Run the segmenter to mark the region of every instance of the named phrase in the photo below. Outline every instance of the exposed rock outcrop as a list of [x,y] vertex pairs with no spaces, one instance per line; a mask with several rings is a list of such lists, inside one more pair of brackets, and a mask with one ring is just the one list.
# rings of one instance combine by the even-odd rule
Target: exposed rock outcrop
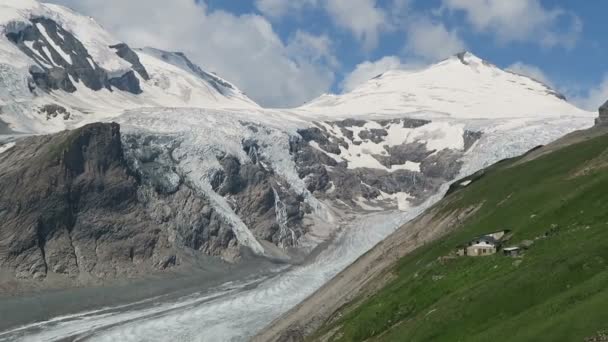
[[133,171],[123,153],[120,130],[118,124],[92,124],[77,130],[63,132],[55,135],[31,137],[19,141],[16,146],[0,155],[0,263],[0,267],[12,271],[19,278],[43,278],[50,273],[98,278],[135,275],[175,266],[198,254],[217,255],[229,261],[239,257],[239,246],[230,225],[209,205],[209,201],[181,182],[179,176],[157,166],[151,158],[149,166]]
[[[77,89],[73,82],[81,82],[88,88],[96,91],[104,88],[110,90],[114,88],[137,94],[143,93],[139,81],[132,70],[125,70],[119,74],[112,74],[98,65],[91,56],[84,45],[70,32],[66,30],[50,18],[31,18],[32,25],[28,25],[19,30],[13,30],[7,33],[7,38],[36,63],[30,70],[31,79],[30,84],[30,90],[34,91],[37,87],[45,91],[61,90],[74,93]],[[149,79],[146,71],[139,61],[136,54],[125,44],[114,46],[118,55],[132,64],[133,68],[145,79]]]
[[[431,123],[429,120],[403,119],[371,121],[352,120],[318,123],[312,127],[298,131],[302,139],[292,141],[291,150],[301,178],[305,180],[309,191],[313,192],[315,196],[364,210],[377,210],[402,208],[409,204],[416,205],[423,202],[438,190],[441,185],[457,176],[462,165],[461,157],[481,136],[481,132],[464,131],[462,138],[463,150],[449,149],[433,150],[426,143],[417,141],[391,145],[389,139],[400,139],[394,135],[389,138],[389,130],[402,129],[406,130],[420,128]],[[375,159],[385,169],[364,165],[353,167],[343,156],[353,145],[362,146],[360,154],[348,157],[358,159],[364,153],[370,158]]]
[[595,120],[595,124],[598,125],[604,125],[608,124],[608,102],[607,100],[599,109],[599,117]]
[[68,120],[70,118],[71,114],[65,107],[55,104],[48,104],[39,108],[39,113],[46,115],[47,120],[49,120],[58,116],[61,116],[64,120]]
[[142,65],[138,56],[128,45],[124,43],[114,45],[110,46],[112,48],[116,50],[117,55],[125,60],[130,63],[135,71],[145,80],[150,80],[150,76],[144,66]]

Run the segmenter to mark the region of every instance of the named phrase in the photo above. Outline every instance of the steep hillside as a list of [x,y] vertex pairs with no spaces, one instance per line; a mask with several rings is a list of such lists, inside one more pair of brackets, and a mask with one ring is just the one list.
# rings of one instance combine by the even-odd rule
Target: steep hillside
[[[606,333],[605,309],[608,304],[608,271],[606,267],[608,244],[608,199],[606,193],[608,186],[608,130],[603,126],[591,130],[574,133],[546,147],[535,150],[525,156],[503,161],[453,185],[450,194],[417,220],[404,226],[364,256],[261,336],[261,340],[282,338],[319,340],[328,341],[491,341],[580,341]],[[507,257],[501,252],[487,257],[456,257],[454,253],[457,246],[481,235],[506,229],[513,234],[505,246],[529,245],[519,257]]]

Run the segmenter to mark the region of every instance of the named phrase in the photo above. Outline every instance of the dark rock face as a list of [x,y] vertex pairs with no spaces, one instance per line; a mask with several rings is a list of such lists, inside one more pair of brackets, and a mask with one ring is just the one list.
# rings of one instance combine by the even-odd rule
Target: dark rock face
[[0,155],[0,267],[12,271],[19,278],[44,278],[49,272],[73,277],[84,275],[100,278],[131,276],[178,265],[197,253],[220,256],[228,260],[238,259],[238,244],[230,225],[210,207],[209,201],[181,182],[178,176],[159,169],[157,160],[168,157],[151,149],[145,152],[145,166],[134,170],[123,153],[120,130],[118,124],[93,124],[74,131],[64,132],[55,135],[31,137],[19,141],[16,146]]
[[225,179],[217,192],[222,195],[228,195],[233,205],[233,209],[256,236],[261,239],[271,242],[279,247],[292,247],[297,245],[297,241],[305,232],[305,227],[301,224],[305,213],[309,210],[302,197],[293,192],[288,184],[271,170],[264,167],[255,150],[255,146],[248,151],[252,163],[242,164],[234,157],[224,157],[220,162],[224,168]]
[[[384,128],[364,128],[366,122],[355,120],[325,123],[338,129],[346,139],[337,137],[323,125],[319,124],[314,127],[298,131],[302,139],[294,139],[291,144],[291,152],[294,157],[300,177],[305,180],[308,190],[314,193],[316,197],[337,200],[355,207],[360,206],[357,199],[361,198],[373,202],[376,207],[394,209],[396,198],[386,198],[401,193],[406,193],[411,196],[409,202],[415,205],[424,201],[431,195],[436,193],[441,185],[457,176],[462,166],[461,157],[481,136],[480,132],[465,131],[463,138],[465,143],[464,151],[447,149],[439,151],[429,150],[425,142],[413,142],[394,146],[384,145],[385,153],[370,155],[389,170],[396,165],[403,165],[410,162],[419,164],[419,172],[400,168],[391,172],[382,169],[360,168],[350,169],[347,161],[338,161],[324,152],[340,156],[340,145],[348,150],[349,144],[361,145],[361,141],[353,141],[354,138],[382,145],[388,134],[387,128],[391,125],[399,125],[405,128],[418,128],[430,123],[429,121],[414,119],[377,120],[374,122]],[[358,136],[354,137],[350,128],[358,126]],[[344,134],[345,130],[350,131],[350,135]],[[311,147],[311,141],[317,145]]]
[[608,101],[602,105],[599,109],[599,117],[595,120],[595,124],[598,125],[604,125],[608,124]]
[[[29,70],[32,77],[30,84],[30,91],[39,88],[47,92],[55,90],[63,90],[67,92],[75,92],[76,88],[71,79],[82,83],[87,87],[96,91],[105,88],[110,90],[115,88],[137,94],[142,92],[139,81],[131,70],[117,77],[111,77],[108,71],[97,65],[83,44],[69,32],[65,30],[54,21],[47,18],[35,18],[31,20],[34,25],[26,26],[22,30],[7,33],[7,38],[15,44],[20,50],[38,64]],[[119,47],[117,53],[122,54],[134,65],[134,69],[143,72],[141,64],[130,55],[128,47]],[[62,50],[57,52],[56,47]]]
[[65,120],[67,120],[70,118],[71,114],[65,107],[55,104],[48,104],[39,108],[39,113],[46,115],[47,120],[60,116]]
[[481,138],[483,133],[482,132],[470,131],[465,131],[464,140],[465,145],[464,147],[465,151],[467,151]]
[[[309,209],[303,198],[292,190],[289,184],[265,165],[271,165],[258,153],[263,147],[257,141],[247,140],[240,142],[249,159],[244,161],[232,155],[221,153],[215,156],[222,168],[210,176],[210,183],[212,190],[227,201],[233,211],[258,239],[267,241],[281,247],[292,247],[297,245],[297,240],[307,231],[301,220]],[[179,162],[173,155],[180,144],[180,140],[173,137],[146,135],[129,135],[124,138],[126,147],[128,161],[141,177],[143,183],[157,192],[169,196],[183,186],[185,177],[181,174]],[[189,240],[195,241],[191,248],[200,249],[212,255],[221,255],[223,249],[236,242],[234,235],[229,225],[224,224],[219,215],[215,214],[200,219],[197,228],[201,233]],[[208,202],[204,212],[212,211],[213,205]],[[210,242],[208,236],[216,237]],[[190,231],[188,226],[184,232]],[[252,126],[255,129],[264,129]]]
[[128,62],[132,65],[134,71],[136,71],[145,81],[150,80],[150,76],[144,66],[142,65],[138,56],[126,43],[121,43],[116,45],[110,46],[111,48],[115,49],[118,56],[122,58]]
[[410,143],[412,144],[407,144],[395,146],[386,146],[384,147],[387,152],[387,155],[374,155],[374,158],[381,162],[380,163],[389,168],[393,165],[400,165],[405,163],[408,161],[419,163],[423,162],[429,156],[435,152],[427,150],[426,144],[420,143]]
[[134,72],[133,71],[129,71],[122,75],[123,76],[108,79],[109,85],[118,89],[124,91],[130,92],[134,94],[140,94],[143,92],[140,87],[139,81]]

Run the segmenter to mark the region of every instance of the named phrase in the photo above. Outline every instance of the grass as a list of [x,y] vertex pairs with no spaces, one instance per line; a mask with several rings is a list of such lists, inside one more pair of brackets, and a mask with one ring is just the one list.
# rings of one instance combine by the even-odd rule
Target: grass
[[[606,164],[607,135],[567,147],[529,162],[515,165],[513,159],[494,166],[467,187],[457,189],[450,194],[451,200],[442,210],[449,211],[482,203],[482,207],[457,230],[401,259],[394,267],[395,279],[370,298],[348,308],[340,319],[321,329],[313,339],[332,331],[333,341],[580,341],[608,328],[608,169],[601,166]],[[477,258],[466,257],[440,262],[437,257],[449,254],[455,246],[481,234],[508,228],[513,232],[512,244],[543,235],[555,226],[556,233],[536,241],[520,260],[499,255]],[[581,172],[586,165],[598,167]]]

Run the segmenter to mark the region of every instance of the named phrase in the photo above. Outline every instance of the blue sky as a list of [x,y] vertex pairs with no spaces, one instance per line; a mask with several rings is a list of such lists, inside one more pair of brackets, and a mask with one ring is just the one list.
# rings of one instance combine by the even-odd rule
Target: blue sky
[[[580,106],[592,109],[608,96],[608,50],[605,46],[605,15],[608,11],[608,2],[597,0],[579,1],[549,0],[198,0],[53,0],[92,16],[121,39],[135,46],[150,46],[186,52],[203,67],[234,82],[257,101],[266,106],[294,106],[327,92],[343,92],[390,68],[420,68],[465,49],[499,66],[532,76],[551,85]],[[136,19],[130,14],[136,10],[142,18]]]

